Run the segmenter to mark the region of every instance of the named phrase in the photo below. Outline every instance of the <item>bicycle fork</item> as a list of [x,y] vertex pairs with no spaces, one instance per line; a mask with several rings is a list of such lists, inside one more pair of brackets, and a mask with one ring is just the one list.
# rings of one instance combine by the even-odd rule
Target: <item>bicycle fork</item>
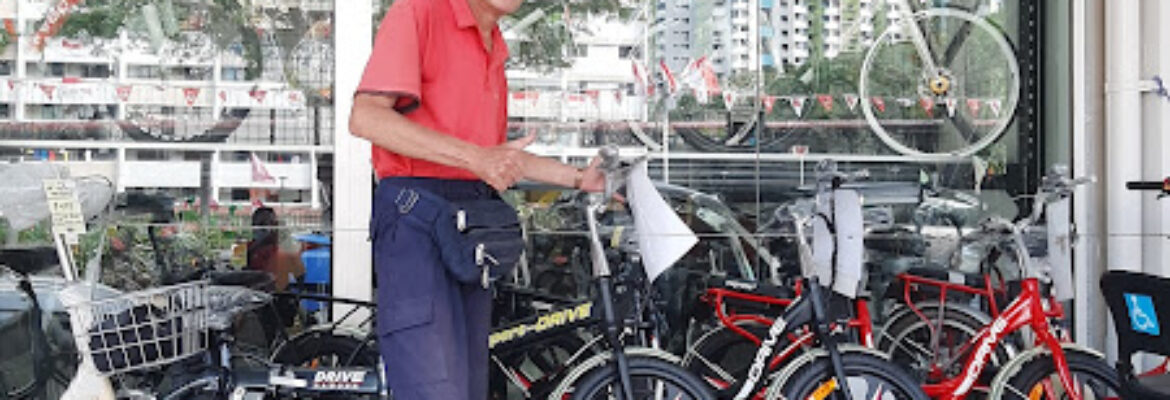
[[809,290],[813,316],[811,326],[816,337],[820,338],[821,344],[828,353],[836,381],[836,390],[832,398],[845,400],[850,392],[848,387],[847,377],[844,371],[842,358],[837,345],[837,340],[830,330],[829,319],[826,315],[826,306],[821,293],[822,289],[816,277],[812,277],[810,281]]
[[600,276],[598,280],[598,293],[601,299],[603,323],[606,340],[613,352],[614,366],[621,388],[622,399],[633,399],[633,393],[629,370],[628,360],[620,339],[621,325],[616,316],[612,291],[613,287],[611,276]]

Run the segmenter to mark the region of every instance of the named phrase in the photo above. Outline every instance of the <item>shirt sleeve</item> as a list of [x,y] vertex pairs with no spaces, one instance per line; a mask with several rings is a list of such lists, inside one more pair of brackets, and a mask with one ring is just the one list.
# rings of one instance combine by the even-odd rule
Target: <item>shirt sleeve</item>
[[382,93],[400,96],[394,108],[400,112],[408,112],[418,107],[421,100],[421,70],[423,49],[421,43],[418,15],[411,1],[399,0],[391,6],[381,24],[376,35],[373,48],[356,93]]

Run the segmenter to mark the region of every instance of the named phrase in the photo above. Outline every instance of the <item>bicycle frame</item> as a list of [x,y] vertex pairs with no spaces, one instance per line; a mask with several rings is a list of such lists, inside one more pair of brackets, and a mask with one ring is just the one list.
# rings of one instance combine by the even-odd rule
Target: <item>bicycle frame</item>
[[923,390],[933,398],[945,400],[963,400],[970,393],[1001,339],[1026,327],[1031,329],[1036,335],[1037,344],[1048,348],[1051,352],[1056,369],[1066,393],[1074,400],[1080,400],[1080,396],[1074,387],[1073,381],[1062,346],[1062,341],[1053,333],[1049,318],[1064,318],[1064,309],[1058,302],[1047,300],[1041,293],[1038,278],[1027,278],[1022,281],[1022,293],[1004,311],[974,337],[966,343],[960,353],[964,352],[974,346],[975,350],[966,360],[962,374],[939,383],[923,385]]

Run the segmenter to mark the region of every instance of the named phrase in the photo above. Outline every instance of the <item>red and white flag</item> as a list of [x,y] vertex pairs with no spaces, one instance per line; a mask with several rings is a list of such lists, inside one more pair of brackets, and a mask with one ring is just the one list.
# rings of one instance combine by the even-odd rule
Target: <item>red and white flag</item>
[[766,112],[766,114],[770,114],[773,110],[776,99],[775,96],[765,96],[761,99]]
[[798,117],[802,116],[805,104],[807,97],[801,96],[795,97],[787,97],[790,102],[791,106]]
[[852,112],[854,111],[859,102],[859,97],[854,94],[844,94],[843,96],[848,109]]
[[832,95],[824,94],[820,94],[822,95],[817,95],[818,102],[822,105],[823,109],[827,112],[831,112],[833,108],[834,101]]
[[991,100],[987,100],[987,105],[992,112],[994,116],[999,117],[1001,113],[1002,109],[1002,104],[1001,100],[997,99],[993,99]]
[[195,102],[197,101],[200,94],[201,90],[200,88],[183,88],[183,92],[184,98],[188,106],[194,106]]
[[294,90],[289,92],[288,97],[290,102],[294,105],[298,106],[303,104],[304,100],[304,96],[300,91]]
[[945,103],[947,110],[948,116],[953,118],[955,116],[957,107],[957,99],[952,97],[945,98]]
[[660,60],[660,67],[666,86],[668,93],[672,95],[677,91],[677,83],[673,74],[667,65],[664,60]]
[[935,104],[934,100],[929,97],[921,97],[919,100],[919,104],[928,116],[933,117],[933,111]]
[[728,110],[731,110],[734,104],[737,97],[736,93],[732,91],[725,91],[722,93],[725,106]]
[[249,96],[255,100],[258,104],[264,104],[266,98],[267,92],[266,90],[258,89],[253,89],[249,91]]
[[590,98],[595,106],[599,106],[600,92],[599,90],[586,90],[585,95]]
[[118,97],[121,102],[127,102],[131,94],[132,94],[133,86],[127,85],[121,85],[116,87],[116,93]]
[[259,158],[256,153],[252,152],[250,155],[252,178],[252,183],[270,183],[275,182],[275,178],[269,173],[265,165]]
[[873,105],[879,112],[884,113],[886,110],[886,105],[883,98],[875,96],[870,99]]
[[639,92],[645,96],[650,96],[654,94],[653,87],[649,83],[648,75],[647,75],[645,67],[636,61],[631,60],[632,70]]
[[54,94],[56,90],[56,86],[52,85],[43,84],[39,84],[40,88],[47,98],[48,100],[52,100]]
[[966,101],[968,109],[973,116],[978,116],[981,107],[981,103],[979,99],[967,99]]
[[217,95],[221,102],[226,102],[227,98],[227,94],[226,90],[219,90]]

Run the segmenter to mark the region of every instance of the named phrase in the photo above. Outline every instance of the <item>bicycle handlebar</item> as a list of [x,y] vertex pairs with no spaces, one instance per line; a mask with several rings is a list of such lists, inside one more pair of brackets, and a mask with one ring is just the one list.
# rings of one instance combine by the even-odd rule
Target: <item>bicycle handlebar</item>
[[1126,188],[1129,190],[1155,190],[1164,192],[1168,192],[1168,186],[1170,186],[1170,178],[1164,181],[1131,181],[1126,183]]

